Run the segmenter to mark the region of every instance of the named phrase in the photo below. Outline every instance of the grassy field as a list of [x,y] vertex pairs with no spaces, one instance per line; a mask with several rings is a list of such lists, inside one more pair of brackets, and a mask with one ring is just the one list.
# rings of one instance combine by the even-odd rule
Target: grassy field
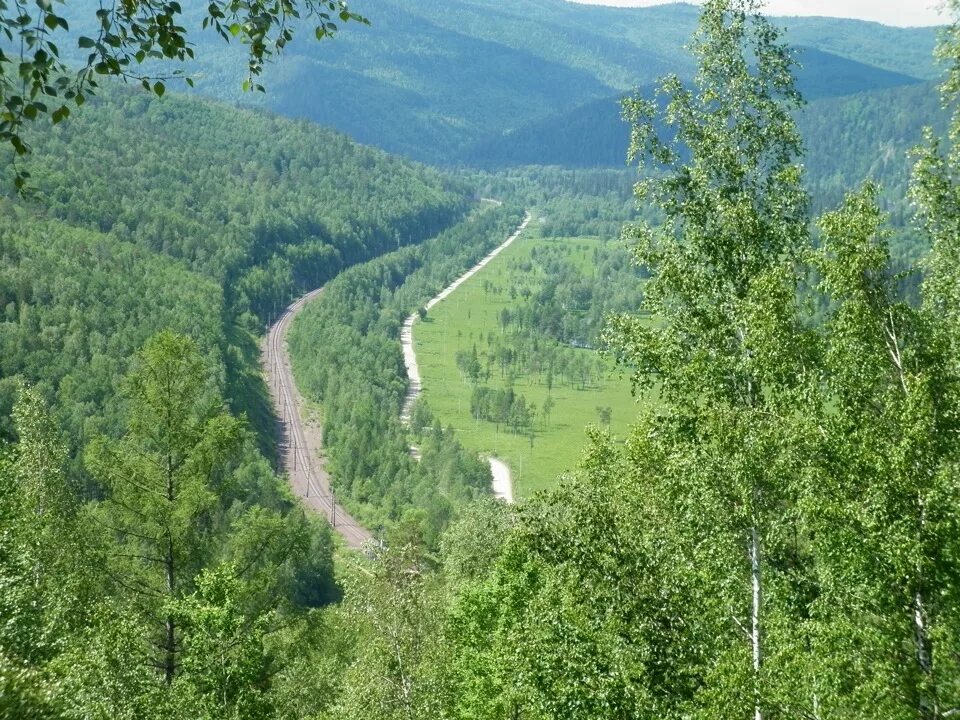
[[[503,308],[517,305],[505,288],[531,287],[537,283],[537,267],[521,268],[535,247],[547,245],[561,248],[586,275],[590,273],[590,257],[602,240],[594,238],[541,238],[535,220],[520,238],[489,265],[455,291],[449,298],[432,308],[427,318],[414,324],[414,344],[423,383],[423,396],[443,425],[454,425],[464,446],[479,453],[493,454],[506,462],[512,470],[515,496],[519,498],[555,485],[561,473],[575,468],[586,439],[585,426],[600,424],[599,407],[610,407],[610,430],[622,438],[637,413],[637,405],[630,393],[629,380],[608,366],[600,382],[581,390],[576,384],[555,383],[549,393],[555,403],[548,422],[542,417],[535,418],[532,444],[529,435],[515,435],[503,426],[471,417],[470,406],[473,385],[463,377],[456,363],[456,353],[483,342],[489,333],[502,333],[498,317]],[[548,396],[547,384],[537,375],[520,376],[514,379],[514,390],[540,409]],[[505,387],[505,381],[495,371],[486,384],[492,388]],[[573,351],[594,356],[593,350]]]

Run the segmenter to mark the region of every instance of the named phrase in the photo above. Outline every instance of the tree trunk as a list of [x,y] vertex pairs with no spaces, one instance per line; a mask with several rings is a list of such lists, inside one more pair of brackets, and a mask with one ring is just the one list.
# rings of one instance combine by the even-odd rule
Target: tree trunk
[[919,717],[923,720],[937,720],[940,716],[935,687],[933,680],[932,653],[932,645],[929,635],[929,625],[922,592],[918,590],[914,596],[913,608],[914,612],[914,629],[917,660],[922,674],[919,713]]
[[[166,635],[164,643],[164,672],[166,685],[172,684],[176,668],[176,629],[174,617],[168,613],[165,624]],[[165,559],[166,581],[168,596],[172,601],[174,594],[174,584],[175,580],[174,569],[173,544],[172,538],[168,538],[167,551]]]
[[760,619],[762,596],[761,571],[760,544],[757,528],[755,523],[751,530],[751,538],[750,549],[752,596],[751,615],[751,637],[755,703],[754,708],[754,720],[762,720],[762,713],[760,701],[759,675],[762,662],[761,631]]
[[[174,616],[168,613],[165,623],[164,656],[164,676],[167,686],[171,685],[176,671],[176,628]],[[175,567],[174,544],[173,539],[168,528],[167,535],[167,544],[164,559],[165,577],[168,600],[173,600],[175,595]],[[172,458],[168,453],[167,460],[167,500],[172,507],[175,500],[175,492],[173,462]]]

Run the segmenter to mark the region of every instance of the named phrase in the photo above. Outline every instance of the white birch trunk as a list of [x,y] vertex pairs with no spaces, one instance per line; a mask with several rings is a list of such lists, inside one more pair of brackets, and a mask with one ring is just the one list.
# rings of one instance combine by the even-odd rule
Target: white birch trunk
[[755,693],[754,720],[762,720],[759,689],[759,675],[762,662],[761,631],[760,619],[762,596],[760,545],[758,532],[755,523],[751,530],[751,540],[750,549],[752,594],[751,619],[751,637]]
[[917,660],[921,670],[927,689],[921,698],[921,704],[919,709],[921,718],[939,718],[940,714],[933,680],[932,651],[926,612],[922,593],[918,590],[914,596],[914,625]]

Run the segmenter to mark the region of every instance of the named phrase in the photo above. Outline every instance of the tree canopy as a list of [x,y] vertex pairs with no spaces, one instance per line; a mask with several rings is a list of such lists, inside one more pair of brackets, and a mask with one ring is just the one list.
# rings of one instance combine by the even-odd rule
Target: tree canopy
[[[84,4],[96,33],[91,36],[70,34],[70,25],[64,7],[48,0],[31,3],[19,1],[0,4],[0,38],[5,39],[6,50],[0,50],[0,141],[9,142],[19,156],[28,153],[30,149],[22,133],[25,124],[47,115],[55,125],[70,116],[71,107],[79,107],[98,88],[98,77],[112,76],[135,80],[158,96],[164,95],[167,79],[182,75],[182,69],[157,73],[144,64],[155,60],[184,61],[195,57],[194,29],[189,31],[181,3],[163,0],[132,0],[106,5]],[[208,3],[200,21],[201,28],[215,33],[228,42],[235,38],[246,46],[248,76],[243,89],[264,89],[257,81],[265,62],[278,53],[293,39],[298,20],[312,22],[317,40],[333,35],[338,29],[337,22],[364,19],[351,11],[344,0],[214,0]],[[74,43],[87,55],[78,68],[71,67],[61,56],[61,43]],[[16,173],[17,188],[22,188],[26,179],[24,171]]]

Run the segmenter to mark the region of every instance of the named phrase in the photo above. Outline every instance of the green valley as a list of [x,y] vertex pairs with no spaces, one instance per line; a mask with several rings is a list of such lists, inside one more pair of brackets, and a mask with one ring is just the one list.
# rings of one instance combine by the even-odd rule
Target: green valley
[[[463,445],[477,453],[502,458],[512,470],[515,497],[528,497],[535,491],[553,486],[562,474],[576,468],[588,425],[600,426],[623,438],[638,410],[627,379],[587,347],[596,342],[596,331],[607,312],[627,309],[637,300],[640,281],[630,267],[624,250],[616,251],[615,243],[597,238],[544,238],[538,230],[539,218],[535,216],[533,223],[511,246],[414,325],[415,349],[424,387],[422,400],[443,425],[452,425]],[[616,287],[621,297],[594,297],[590,288]],[[531,307],[544,316],[534,317]]]
[[[835,0],[828,9],[849,18],[767,16],[762,0],[714,0],[622,8],[556,0],[217,0],[182,5],[174,0],[0,2],[0,523],[0,720],[953,720],[960,706],[960,0],[946,0],[945,27],[890,27],[857,19],[877,10]],[[900,3],[891,20],[936,17]]]
[[514,206],[480,206],[464,221],[417,246],[402,249],[344,271],[295,319],[288,339],[296,381],[308,397],[322,406],[324,436],[337,494],[352,513],[370,526],[384,525],[389,539],[415,540],[436,549],[441,532],[471,500],[489,494],[490,472],[474,453],[465,451],[458,436],[428,418],[416,428],[416,440],[422,449],[422,461],[417,463],[409,453],[409,431],[401,423],[400,412],[407,385],[400,344],[400,329],[404,318],[494,248],[519,223],[522,213]]

